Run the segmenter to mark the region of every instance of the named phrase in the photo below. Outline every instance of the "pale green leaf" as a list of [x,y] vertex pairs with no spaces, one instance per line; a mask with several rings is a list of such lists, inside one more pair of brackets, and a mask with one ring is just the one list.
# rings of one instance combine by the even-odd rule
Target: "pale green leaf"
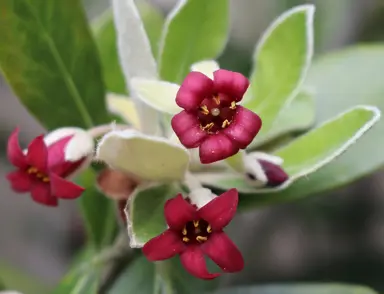
[[335,284],[278,284],[274,285],[254,286],[246,286],[229,288],[216,291],[211,294],[375,294],[378,293],[364,286],[349,285]]
[[134,130],[125,130],[121,131],[113,131],[104,136],[100,141],[97,148],[97,158],[109,164],[111,167],[122,171],[144,180],[159,181],[169,181],[182,180],[188,167],[189,161],[189,152],[182,145],[172,142],[167,139],[159,137],[145,135]]
[[225,163],[231,168],[235,171],[240,173],[244,173],[245,169],[244,161],[244,157],[246,154],[246,152],[242,150],[241,149],[238,153],[226,159],[225,158]]
[[251,84],[253,99],[245,104],[246,107],[259,114],[263,121],[263,126],[259,134],[267,134],[274,125],[278,116],[292,100],[297,95],[304,80],[310,65],[313,53],[313,22],[315,9],[313,5],[302,5],[293,8],[287,11],[274,21],[271,26],[267,29],[260,41],[255,51],[254,60],[255,65],[251,78]]
[[246,149],[251,150],[279,138],[284,135],[291,134],[297,132],[301,132],[306,130],[310,128],[315,122],[315,102],[313,98],[313,94],[309,90],[305,90],[300,92],[293,100],[279,115],[276,122],[270,131],[266,133],[261,133],[256,136],[254,140]]
[[141,247],[149,240],[165,231],[167,227],[164,216],[164,205],[166,201],[180,193],[173,185],[164,184],[160,185],[146,185],[138,186],[129,199],[125,211],[127,218],[127,223],[128,233],[130,237],[130,247]]
[[[112,0],[115,24],[117,35],[117,39],[119,58],[124,75],[126,84],[130,90],[131,86],[131,78],[137,77],[153,79],[157,79],[157,71],[156,62],[152,54],[150,44],[142,21],[136,6],[133,0]],[[142,102],[133,93],[132,97],[139,115],[141,128],[144,133],[151,134],[156,134],[158,131],[158,115],[157,111]]]
[[247,184],[245,177],[225,175],[201,175],[202,181],[208,185],[211,185],[225,190],[231,187],[236,188],[240,191],[246,193],[250,193],[275,192],[279,190],[285,189],[295,181],[300,178],[311,174],[339,156],[376,123],[380,117],[380,112],[376,107],[368,106],[356,106],[319,126],[319,127],[298,138],[274,153],[274,155],[281,157],[284,161],[282,167],[286,171],[290,178],[282,185],[276,188],[266,188],[256,190]]
[[220,69],[219,65],[216,61],[212,60],[204,60],[206,61],[202,61],[192,64],[191,69],[191,71],[195,71],[200,72],[204,74],[213,80],[213,74],[216,70]]
[[108,122],[110,119],[107,113],[104,100],[105,94],[101,71],[96,48],[92,38],[80,0],[55,1],[35,0],[5,0],[0,2],[0,10],[2,14],[0,21],[0,65],[2,72],[16,95],[28,110],[46,127],[50,129],[58,128],[66,125],[87,128]]
[[213,59],[219,55],[225,46],[227,39],[229,27],[229,0],[180,0],[175,8],[167,17],[160,46],[159,60],[159,74],[161,79],[171,82],[180,84],[190,70],[191,65],[202,60]]
[[137,97],[147,105],[159,111],[164,112],[170,114],[176,114],[182,110],[175,102],[176,95],[179,89],[179,85],[163,81],[153,80],[138,78],[132,78],[131,83],[132,91],[135,92]]
[[138,115],[134,104],[130,98],[126,96],[113,93],[108,93],[106,98],[108,110],[113,114],[118,115],[124,121],[128,123],[138,130],[140,129],[140,123]]

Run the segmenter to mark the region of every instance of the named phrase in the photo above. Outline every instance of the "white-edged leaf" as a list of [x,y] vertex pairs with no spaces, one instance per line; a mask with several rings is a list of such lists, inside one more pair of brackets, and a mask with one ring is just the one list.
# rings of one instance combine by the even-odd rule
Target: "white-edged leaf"
[[377,107],[361,105],[363,106],[356,106],[340,114],[334,118],[324,123],[306,134],[301,136],[287,145],[273,153],[284,160],[282,167],[290,176],[289,180],[279,187],[273,188],[256,189],[249,185],[244,176],[229,173],[225,174],[212,173],[210,174],[198,174],[197,176],[204,184],[225,190],[231,188],[237,188],[240,192],[247,193],[263,193],[280,191],[288,187],[295,181],[302,177],[307,176],[321,168],[333,160],[345,151],[353,144],[379,120],[381,115],[380,111]]
[[153,80],[138,78],[133,78],[131,81],[132,91],[135,92],[137,97],[147,105],[159,111],[164,112],[170,114],[175,114],[183,110],[175,103],[176,95],[179,89],[179,85],[171,83],[164,81]]
[[[155,79],[157,78],[157,70],[156,63],[151,51],[150,43],[146,34],[143,23],[136,6],[133,0],[113,0],[112,2],[117,38],[119,58],[128,88],[131,88],[130,82],[131,78],[136,77]],[[133,95],[132,98],[139,114],[141,128],[144,133],[151,134],[156,134],[158,131],[158,115],[157,111],[143,103]]]
[[130,98],[123,95],[112,93],[107,93],[106,100],[107,108],[111,113],[116,115],[137,129],[140,129],[140,123],[138,114],[136,110],[135,104],[133,102]]
[[206,61],[202,61],[192,64],[191,69],[191,71],[196,71],[200,72],[204,74],[208,77],[213,80],[213,73],[220,68],[219,64],[214,60],[204,60]]
[[246,104],[246,107],[259,114],[263,121],[263,126],[259,134],[267,133],[273,126],[278,116],[299,92],[300,88],[303,83],[312,60],[314,42],[313,31],[313,22],[315,9],[313,5],[308,4],[295,7],[287,11],[277,18],[265,32],[255,50],[254,61],[255,66],[251,78],[251,83],[253,99]]
[[223,50],[227,41],[229,28],[229,0],[180,0],[175,7],[169,14],[164,25],[162,38],[160,43],[159,58],[159,74],[161,79],[171,82],[177,83],[181,83],[189,71],[192,64],[198,61],[216,58]]
[[146,184],[142,185],[139,185],[129,198],[125,211],[127,222],[127,228],[130,239],[130,246],[133,248],[139,248],[152,238],[160,234],[167,229],[167,227],[164,216],[164,205],[167,200],[177,195],[180,191],[177,190],[175,186],[168,184]]
[[144,180],[155,181],[163,181],[161,182],[182,180],[189,165],[189,152],[181,145],[172,142],[164,138],[146,135],[134,130],[125,130],[121,131],[115,130],[105,135],[98,144],[96,153],[96,157],[110,165],[111,167]]
[[246,153],[244,150],[240,150],[239,152],[232,156],[226,159],[225,158],[225,163],[231,168],[235,171],[240,173],[244,173],[245,171],[245,166],[244,164]]

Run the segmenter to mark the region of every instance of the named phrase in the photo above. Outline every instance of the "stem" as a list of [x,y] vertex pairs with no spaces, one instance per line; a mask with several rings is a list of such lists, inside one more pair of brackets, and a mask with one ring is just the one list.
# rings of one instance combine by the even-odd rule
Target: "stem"
[[155,287],[158,291],[154,293],[169,294],[174,294],[176,293],[171,280],[170,273],[169,269],[170,269],[169,265],[169,261],[162,261],[157,263],[155,268],[156,270],[156,274],[158,277],[158,283],[160,283],[159,287]]
[[100,137],[100,136],[104,135],[109,132],[115,130],[121,130],[130,129],[131,127],[127,125],[111,123],[111,124],[100,125],[89,129],[88,132],[91,137],[96,138]]
[[185,181],[184,181],[186,185],[190,191],[190,192],[197,189],[203,188],[203,187],[201,183],[191,172],[187,171],[185,177]]

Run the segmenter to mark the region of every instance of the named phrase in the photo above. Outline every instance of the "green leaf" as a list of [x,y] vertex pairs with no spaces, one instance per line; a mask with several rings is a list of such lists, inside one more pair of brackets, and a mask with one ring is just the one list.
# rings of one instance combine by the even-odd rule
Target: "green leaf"
[[247,147],[248,150],[252,150],[258,147],[268,143],[284,135],[304,131],[310,128],[315,122],[315,102],[309,90],[300,92],[286,108],[279,115],[277,119],[276,123],[269,132],[265,133],[258,134],[255,138],[253,142]]
[[122,131],[113,131],[104,136],[100,141],[97,148],[97,158],[108,164],[112,167],[143,180],[166,182],[182,180],[188,168],[189,162],[189,152],[181,145],[173,142],[165,138],[153,136],[148,136],[134,130],[127,129]]
[[[127,92],[124,78],[119,62],[117,50],[117,42],[116,33],[112,11],[108,10],[101,16],[95,20],[92,27],[101,59],[104,73],[104,79],[108,90],[117,93],[124,94]],[[137,7],[143,21],[144,27],[149,39],[153,55],[157,54],[159,42],[164,21],[164,15],[155,6],[146,1],[137,1]]]
[[80,208],[84,219],[87,232],[88,240],[93,248],[99,249],[106,245],[110,244],[115,236],[117,231],[117,223],[116,212],[114,202],[110,200],[96,189],[95,185],[97,176],[95,171],[89,168],[78,177],[78,182],[86,189],[83,194],[79,199]]
[[274,21],[264,34],[259,43],[255,51],[254,58],[254,68],[251,77],[251,88],[254,99],[246,103],[245,107],[249,108],[260,115],[263,121],[263,126],[259,134],[267,134],[275,124],[278,116],[293,99],[297,95],[304,80],[310,65],[313,53],[313,21],[315,9],[313,5],[302,5],[293,8],[287,11]]
[[[157,79],[157,65],[152,53],[148,37],[145,31],[143,22],[136,6],[134,0],[112,0],[115,25],[117,34],[117,44],[120,62],[125,79],[125,83],[130,90],[131,86],[131,79],[134,77],[153,79]],[[158,112],[141,101],[136,96],[134,91],[131,96],[139,115],[141,128],[144,133],[152,135],[159,131],[158,124],[159,117]]]
[[237,287],[219,290],[214,292],[214,294],[376,294],[378,293],[364,286],[347,285],[337,284],[282,284],[280,285],[250,286]]
[[179,2],[172,12],[167,17],[160,46],[159,60],[159,74],[161,79],[171,82],[180,84],[190,70],[190,68],[193,63],[207,59],[213,59],[219,55],[225,46],[229,29],[229,0],[186,0]]
[[160,234],[166,229],[166,225],[164,217],[164,205],[166,201],[182,192],[172,185],[163,184],[159,185],[147,185],[139,186],[130,197],[127,206],[126,211],[128,226],[128,232],[130,237],[131,247],[141,247],[150,239]]
[[21,0],[16,2],[12,0],[5,0],[0,3],[2,14],[0,22],[0,67],[15,93],[30,112],[47,128],[52,129],[67,125],[89,128],[95,125],[108,122],[109,118],[106,111],[104,86],[96,48],[89,30],[80,0],[57,1],[31,0]]
[[[384,46],[379,45],[355,46],[328,54],[316,61],[310,71],[308,78],[307,85],[316,89],[317,97],[316,103],[317,117],[320,122],[327,120],[343,109],[357,104],[368,103],[378,106],[384,112],[384,86],[381,73],[384,66]],[[242,197],[240,203],[241,208],[250,208],[255,205],[271,204],[289,201],[337,188],[347,184],[379,169],[384,165],[384,157],[382,153],[382,141],[384,130],[384,121],[380,120],[375,127],[342,155],[323,168],[314,173],[310,177],[301,179],[286,190],[275,194],[256,195],[256,197]]]
[[[245,177],[239,176],[230,177],[229,175],[219,175],[214,178],[206,175],[200,176],[203,182],[209,185],[223,189],[236,188],[240,191],[246,193],[259,192],[274,192],[285,189],[298,179],[302,177],[307,176],[321,168],[340,155],[376,123],[380,117],[380,112],[377,108],[369,106],[356,106],[319,126],[315,129],[300,137],[275,152],[274,155],[281,157],[284,161],[282,166],[289,176],[289,180],[279,187],[273,188],[256,189],[247,184]],[[257,202],[262,198],[259,196],[255,196]],[[272,199],[274,195],[268,197]]]

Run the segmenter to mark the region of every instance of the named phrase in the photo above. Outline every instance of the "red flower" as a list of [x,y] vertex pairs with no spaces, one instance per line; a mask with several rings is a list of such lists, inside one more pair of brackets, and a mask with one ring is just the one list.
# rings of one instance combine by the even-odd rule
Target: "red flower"
[[[52,140],[54,136],[47,136],[45,140],[43,135],[36,137],[29,145],[27,150],[24,153],[19,146],[18,137],[19,130],[17,128],[11,135],[8,141],[7,152],[8,160],[18,169],[8,174],[7,178],[10,182],[13,190],[20,193],[30,192],[34,201],[49,206],[58,206],[58,198],[67,199],[73,199],[79,197],[84,190],[83,188],[65,179],[74,172],[86,161],[87,157],[85,156],[75,161],[70,161],[65,157],[69,155],[65,152],[74,135],[69,135],[59,138],[56,136],[59,132],[54,133],[56,141]],[[46,141],[52,141],[51,144],[46,144]]]
[[236,189],[232,189],[215,198],[204,206],[198,209],[183,198],[180,194],[166,202],[164,210],[166,221],[169,227],[165,232],[149,241],[144,245],[143,250],[144,255],[151,261],[156,261],[168,259],[178,254],[185,269],[191,274],[202,279],[213,279],[220,275],[220,273],[209,273],[203,256],[206,255],[211,259],[225,272],[237,272],[242,270],[244,266],[243,258],[240,252],[234,244],[223,231],[235,214],[238,202],[238,193]]
[[194,148],[199,147],[200,159],[202,163],[211,163],[217,161],[222,160],[235,154],[241,149],[245,149],[252,141],[261,128],[262,123],[260,117],[251,111],[237,104],[243,97],[249,85],[249,81],[242,74],[226,70],[220,69],[213,73],[214,79],[212,80],[200,72],[190,72],[181,85],[176,97],[176,104],[185,110],[174,116],[171,123],[174,131],[183,145],[188,148]]

